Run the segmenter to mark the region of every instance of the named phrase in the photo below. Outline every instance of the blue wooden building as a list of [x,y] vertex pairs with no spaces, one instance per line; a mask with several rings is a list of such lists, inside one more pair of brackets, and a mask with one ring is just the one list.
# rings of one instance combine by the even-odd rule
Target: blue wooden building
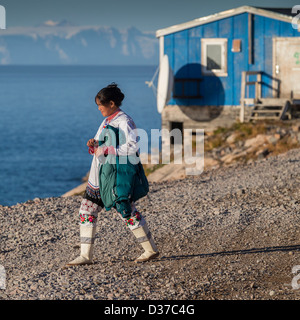
[[300,97],[300,35],[296,13],[292,13],[292,8],[288,9],[243,6],[197,19],[181,24],[158,30],[156,34],[160,45],[160,60],[166,54],[169,59],[169,63],[174,75],[174,83],[171,98],[166,104],[162,112],[162,127],[170,129],[175,128],[196,128],[213,129],[219,126],[229,125],[238,120],[245,121],[252,119],[265,117],[283,119],[287,114],[291,117],[291,105],[295,105]]

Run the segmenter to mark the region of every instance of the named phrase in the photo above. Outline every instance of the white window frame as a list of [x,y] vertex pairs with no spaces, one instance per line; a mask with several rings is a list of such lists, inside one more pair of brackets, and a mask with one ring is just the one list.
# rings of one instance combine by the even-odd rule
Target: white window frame
[[[220,76],[228,76],[227,69],[227,39],[225,38],[203,38],[205,39],[201,39],[201,57],[202,73],[203,75]],[[207,45],[211,44],[221,45],[221,69],[217,69],[207,70]]]

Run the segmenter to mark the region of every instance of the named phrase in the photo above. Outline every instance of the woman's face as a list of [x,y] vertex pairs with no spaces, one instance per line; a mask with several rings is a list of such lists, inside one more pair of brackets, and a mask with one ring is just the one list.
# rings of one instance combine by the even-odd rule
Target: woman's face
[[107,117],[114,113],[118,108],[115,104],[114,101],[110,101],[108,105],[105,105],[101,104],[100,100],[97,97],[96,102],[97,106],[98,104],[98,110],[102,113],[103,117]]

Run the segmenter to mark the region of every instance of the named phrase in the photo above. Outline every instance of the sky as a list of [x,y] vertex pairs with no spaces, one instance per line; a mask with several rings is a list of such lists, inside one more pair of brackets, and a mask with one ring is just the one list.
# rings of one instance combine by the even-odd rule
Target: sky
[[249,0],[246,2],[239,0],[150,0],[50,0],[0,0],[0,5],[4,6],[6,10],[6,28],[18,26],[37,26],[48,20],[59,21],[66,20],[75,25],[112,26],[119,29],[123,29],[134,26],[142,31],[154,31],[201,17],[245,5],[265,7],[278,7],[291,8],[295,5],[300,4],[298,0]]

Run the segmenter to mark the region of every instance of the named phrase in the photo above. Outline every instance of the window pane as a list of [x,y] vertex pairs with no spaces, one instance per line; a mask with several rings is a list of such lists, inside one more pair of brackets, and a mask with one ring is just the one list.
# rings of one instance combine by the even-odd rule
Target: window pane
[[207,44],[207,70],[211,70],[215,69],[219,70],[222,69],[221,58],[221,52],[222,46],[218,44]]

